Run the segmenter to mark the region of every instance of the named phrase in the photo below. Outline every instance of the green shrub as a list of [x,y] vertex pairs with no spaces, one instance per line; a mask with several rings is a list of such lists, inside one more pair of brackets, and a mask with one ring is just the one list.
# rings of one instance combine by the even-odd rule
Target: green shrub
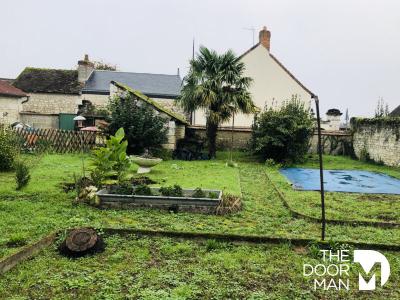
[[15,165],[16,173],[15,177],[16,179],[16,190],[20,190],[25,187],[28,183],[30,179],[30,172],[28,167],[25,163],[21,162],[17,162]]
[[179,197],[183,196],[183,192],[181,187],[180,186],[175,184],[175,185],[167,187],[161,187],[159,190],[159,192],[162,194],[160,195],[174,197]]
[[150,187],[149,187],[146,185],[139,185],[135,188],[134,193],[136,195],[140,195],[151,196],[152,194]]
[[18,150],[16,140],[12,130],[1,125],[0,126],[0,171],[9,171],[14,169],[16,158],[17,160]]
[[196,188],[193,194],[192,195],[193,198],[206,198],[206,193],[200,188]]
[[304,160],[309,148],[309,141],[313,133],[313,120],[309,109],[305,108],[304,104],[294,96],[291,101],[285,102],[281,108],[276,110],[270,108],[263,111],[255,120],[253,127],[251,142],[251,149],[254,154],[260,156],[263,160],[272,159],[278,162],[284,162],[289,163],[296,162],[300,162]]
[[129,145],[128,153],[139,154],[143,153],[145,149],[152,148],[160,148],[167,140],[167,136],[166,119],[156,113],[154,109],[147,104],[131,95],[124,98],[120,97],[115,97],[111,99],[108,108],[110,112],[110,116],[108,129],[111,134],[114,134],[120,127],[124,128],[127,140]]
[[164,161],[171,160],[172,160],[172,157],[173,151],[169,149],[161,148],[161,147],[159,148],[150,148],[149,150],[152,156],[154,157],[163,159]]
[[112,192],[113,194],[126,195],[131,195],[135,193],[136,194],[132,185],[128,183],[122,183],[118,185],[113,187]]

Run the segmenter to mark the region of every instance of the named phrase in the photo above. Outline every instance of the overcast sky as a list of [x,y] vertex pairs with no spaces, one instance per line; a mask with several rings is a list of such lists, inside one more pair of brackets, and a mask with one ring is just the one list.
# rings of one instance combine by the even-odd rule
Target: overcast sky
[[201,44],[221,52],[231,48],[239,55],[252,46],[252,32],[243,28],[256,28],[255,38],[258,42],[258,31],[265,25],[271,32],[271,51],[302,83],[320,97],[323,113],[329,108],[338,108],[344,112],[348,108],[351,116],[373,115],[379,97],[383,97],[392,110],[400,103],[400,0],[325,0],[262,0],[258,1],[244,0],[201,0],[196,1],[160,0],[133,1],[125,0],[62,0],[37,0],[33,1],[9,0],[2,2],[0,22],[0,77],[14,78],[27,66],[53,68],[75,68],[78,60],[87,52],[91,58],[115,64],[123,71],[176,74],[178,66],[185,75],[192,52],[192,40],[194,36],[196,48]]

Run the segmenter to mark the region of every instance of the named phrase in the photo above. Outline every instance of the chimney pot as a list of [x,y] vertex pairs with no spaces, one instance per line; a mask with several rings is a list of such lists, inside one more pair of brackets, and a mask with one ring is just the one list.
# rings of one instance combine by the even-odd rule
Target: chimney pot
[[263,45],[269,52],[270,50],[270,43],[271,33],[267,29],[265,25],[262,30],[259,33],[259,43]]

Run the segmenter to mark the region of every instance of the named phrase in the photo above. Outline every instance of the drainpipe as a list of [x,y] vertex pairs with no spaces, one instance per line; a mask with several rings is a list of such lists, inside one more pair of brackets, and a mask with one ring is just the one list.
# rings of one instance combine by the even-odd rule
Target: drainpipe
[[316,107],[317,118],[318,132],[318,152],[319,158],[320,180],[320,184],[321,206],[321,217],[322,221],[321,240],[324,241],[325,239],[325,230],[326,226],[325,211],[324,183],[323,174],[323,163],[322,152],[321,131],[319,103],[319,100],[317,95],[312,95],[313,100],[314,99]]

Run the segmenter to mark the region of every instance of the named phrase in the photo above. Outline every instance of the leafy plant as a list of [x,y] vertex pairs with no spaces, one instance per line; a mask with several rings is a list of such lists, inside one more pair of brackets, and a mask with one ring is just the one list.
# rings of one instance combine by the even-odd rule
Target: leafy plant
[[180,186],[175,184],[175,185],[167,187],[161,187],[159,190],[160,194],[164,196],[179,197],[183,196],[183,192],[181,187]]
[[114,186],[113,185],[112,192],[114,194],[127,195],[131,195],[135,193],[136,195],[136,192],[131,184],[125,183],[125,182],[118,185]]
[[206,194],[202,189],[198,187],[198,189],[197,187],[192,195],[193,198],[206,198]]
[[267,108],[256,118],[252,129],[251,148],[253,153],[259,156],[263,159],[272,159],[278,162],[284,162],[291,163],[304,161],[309,148],[309,141],[313,133],[313,120],[309,109],[305,108],[304,104],[295,96],[289,101],[284,103],[280,109],[276,110],[271,108]]
[[208,197],[209,198],[213,199],[217,199],[219,196],[220,195],[216,192],[209,192]]
[[0,124],[0,171],[9,171],[14,169],[16,160],[18,155],[18,150],[16,146],[18,144],[12,130],[9,128]]
[[20,190],[26,186],[30,180],[31,176],[30,177],[30,172],[28,166],[23,162],[17,162],[15,165],[16,173],[15,177],[16,181],[16,190]]
[[204,109],[206,112],[206,133],[208,141],[209,158],[215,158],[216,154],[216,141],[218,126],[222,123],[231,119],[235,114],[240,112],[246,114],[256,112],[256,107],[252,101],[250,93],[248,89],[252,81],[250,77],[244,76],[245,66],[234,53],[230,50],[225,53],[220,55],[216,52],[201,46],[200,52],[195,59],[190,62],[190,69],[188,74],[184,79],[184,84],[180,97],[177,101],[188,114],[198,109]]
[[121,183],[126,180],[129,167],[130,167],[130,162],[126,153],[128,142],[123,140],[125,137],[124,128],[119,128],[113,137],[112,134],[106,142],[106,146],[92,150],[91,164],[95,167],[91,174],[92,179],[95,183],[98,187],[105,180],[116,176],[119,183]]
[[139,186],[135,187],[134,194],[137,195],[143,195],[148,196],[152,195],[152,191],[151,191],[150,187],[149,187],[146,185],[137,185]]
[[167,140],[167,130],[165,118],[160,115],[156,114],[156,111],[146,103],[136,98],[131,93],[125,97],[115,97],[110,100],[108,107],[110,115],[108,130],[112,135],[120,128],[124,128],[124,129],[129,146],[128,153],[141,154],[145,149],[152,148],[160,148]]

